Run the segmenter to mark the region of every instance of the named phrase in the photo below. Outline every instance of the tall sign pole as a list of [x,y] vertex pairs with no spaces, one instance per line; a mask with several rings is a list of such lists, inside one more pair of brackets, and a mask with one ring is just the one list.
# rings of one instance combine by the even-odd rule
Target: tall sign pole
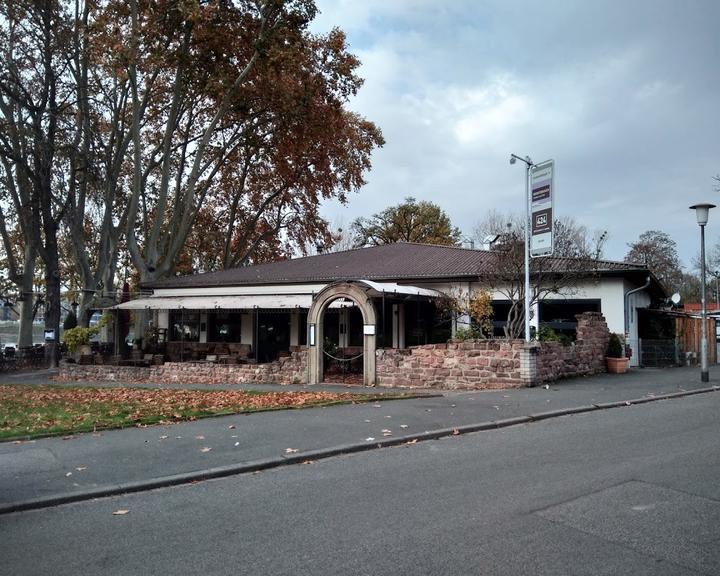
[[526,157],[525,195],[524,256],[524,272],[525,276],[524,280],[525,284],[524,293],[524,315],[525,337],[525,342],[529,343],[531,338],[530,327],[530,281],[529,258],[529,239],[530,217],[530,205],[529,192],[530,172],[533,165],[529,157]]
[[553,220],[554,174],[555,169],[553,159],[535,165],[529,156],[523,158],[515,154],[511,154],[509,163],[514,164],[518,159],[526,164],[525,191],[524,264],[524,304],[525,342],[530,343],[530,273],[529,258],[553,255]]
[[530,231],[530,201],[529,194],[530,170],[534,165],[529,155],[524,158],[511,153],[510,160],[510,164],[514,164],[518,159],[526,164],[525,183],[525,194],[524,198],[525,206],[524,239],[524,314],[525,339],[526,344],[530,342],[530,282],[529,259]]

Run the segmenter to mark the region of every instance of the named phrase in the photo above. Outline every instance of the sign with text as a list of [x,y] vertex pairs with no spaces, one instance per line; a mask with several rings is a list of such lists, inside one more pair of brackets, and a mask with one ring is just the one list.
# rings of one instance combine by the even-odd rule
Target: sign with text
[[531,205],[530,256],[535,257],[552,255],[553,249],[553,230],[554,160],[549,160],[533,166],[530,173]]

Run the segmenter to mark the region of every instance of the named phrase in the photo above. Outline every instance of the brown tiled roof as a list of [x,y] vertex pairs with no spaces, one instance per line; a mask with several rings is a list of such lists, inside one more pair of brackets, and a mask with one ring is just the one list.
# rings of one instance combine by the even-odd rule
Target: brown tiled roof
[[[491,276],[496,272],[493,268],[495,260],[490,252],[456,247],[411,243],[397,243],[317,255],[208,273],[178,277],[155,282],[147,285],[151,288],[169,288],[329,282],[356,279],[409,281],[435,279],[468,279]],[[594,271],[604,274],[647,273],[647,269],[639,265],[608,261],[594,263]],[[559,272],[576,271],[583,266],[583,261],[569,258],[546,258],[547,269]]]

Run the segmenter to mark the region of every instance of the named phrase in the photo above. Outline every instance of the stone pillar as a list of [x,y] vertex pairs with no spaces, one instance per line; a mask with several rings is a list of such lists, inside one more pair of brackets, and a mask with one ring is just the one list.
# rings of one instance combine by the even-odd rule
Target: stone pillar
[[525,386],[532,387],[538,385],[540,381],[538,370],[538,356],[540,352],[540,345],[536,342],[531,342],[523,345],[520,351],[520,376]]

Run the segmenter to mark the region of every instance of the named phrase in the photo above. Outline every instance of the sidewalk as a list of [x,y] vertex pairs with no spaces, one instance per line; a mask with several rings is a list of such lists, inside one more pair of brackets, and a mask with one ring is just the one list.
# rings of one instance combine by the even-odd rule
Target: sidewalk
[[[378,443],[425,439],[449,434],[458,427],[461,433],[481,428],[497,427],[493,422],[524,417],[535,419],[560,415],[556,411],[579,408],[590,410],[596,405],[641,399],[646,400],[662,395],[708,388],[720,384],[720,367],[712,366],[710,384],[701,384],[699,368],[651,369],[637,370],[623,376],[605,375],[561,381],[545,387],[492,391],[458,392],[445,391],[441,396],[350,405],[227,416],[171,425],[156,426],[15,443],[0,443],[0,513],[19,508],[37,507],[126,491],[133,491],[325,457],[329,455],[377,447]],[[7,383],[42,383],[41,375],[0,379]],[[268,386],[272,389],[290,390],[303,387]],[[326,387],[346,391],[348,387]]]

